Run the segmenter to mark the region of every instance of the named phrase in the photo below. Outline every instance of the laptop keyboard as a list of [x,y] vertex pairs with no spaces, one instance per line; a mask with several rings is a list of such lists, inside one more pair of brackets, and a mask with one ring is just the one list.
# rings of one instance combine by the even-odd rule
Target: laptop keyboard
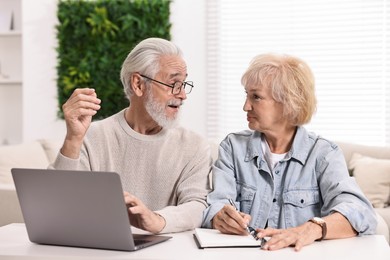
[[135,240],[134,241],[135,246],[141,245],[151,241],[144,239],[137,239]]

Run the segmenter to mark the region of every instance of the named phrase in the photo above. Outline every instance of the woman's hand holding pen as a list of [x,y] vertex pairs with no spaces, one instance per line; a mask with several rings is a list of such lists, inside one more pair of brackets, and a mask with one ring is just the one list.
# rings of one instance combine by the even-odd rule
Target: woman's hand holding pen
[[231,205],[227,204],[215,215],[212,222],[213,224],[213,228],[218,230],[223,233],[230,234],[248,235],[247,228],[249,223],[251,219],[250,215],[237,211],[235,207]]

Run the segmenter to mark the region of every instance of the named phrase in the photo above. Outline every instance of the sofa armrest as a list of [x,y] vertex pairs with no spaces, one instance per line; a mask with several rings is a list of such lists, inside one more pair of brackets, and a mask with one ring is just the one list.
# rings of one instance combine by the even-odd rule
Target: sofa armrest
[[19,203],[15,188],[13,184],[0,184],[0,226],[6,225],[12,223],[20,223],[24,222]]
[[[376,209],[375,210],[376,214],[378,223],[376,233],[377,235],[381,235],[385,236],[385,238],[390,245],[390,230],[388,225],[384,219],[381,215],[381,213],[380,215]],[[388,208],[389,212],[390,212],[390,207],[389,210]]]

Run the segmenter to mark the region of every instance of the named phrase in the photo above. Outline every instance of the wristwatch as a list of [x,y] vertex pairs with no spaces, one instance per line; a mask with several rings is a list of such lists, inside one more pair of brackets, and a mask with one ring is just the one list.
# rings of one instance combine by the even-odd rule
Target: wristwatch
[[324,239],[326,237],[327,231],[327,227],[326,223],[324,219],[317,217],[315,217],[309,220],[309,221],[314,223],[318,225],[322,228],[322,237],[316,240],[316,241],[320,241]]

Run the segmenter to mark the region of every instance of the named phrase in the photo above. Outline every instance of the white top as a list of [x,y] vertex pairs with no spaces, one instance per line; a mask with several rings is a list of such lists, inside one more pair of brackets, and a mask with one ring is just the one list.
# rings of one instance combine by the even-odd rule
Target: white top
[[264,137],[264,135],[261,136],[261,141],[262,149],[264,153],[265,160],[266,160],[271,171],[273,171],[273,170],[278,162],[286,158],[287,153],[279,154],[273,153],[271,152],[268,144]]

